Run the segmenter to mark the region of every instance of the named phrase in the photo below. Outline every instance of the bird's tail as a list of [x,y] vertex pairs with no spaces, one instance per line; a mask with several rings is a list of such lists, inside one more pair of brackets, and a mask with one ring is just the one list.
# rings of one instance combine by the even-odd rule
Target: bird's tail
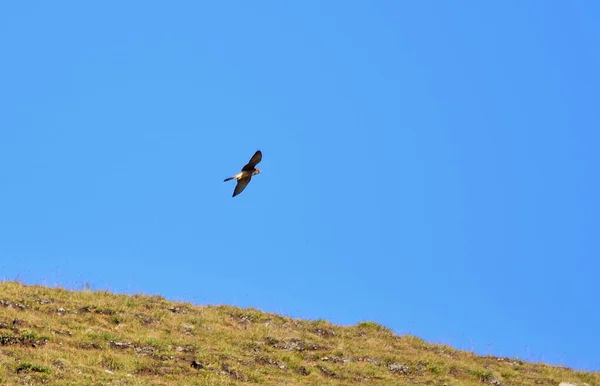
[[234,176],[227,178],[222,182],[225,182],[231,180],[235,178]]

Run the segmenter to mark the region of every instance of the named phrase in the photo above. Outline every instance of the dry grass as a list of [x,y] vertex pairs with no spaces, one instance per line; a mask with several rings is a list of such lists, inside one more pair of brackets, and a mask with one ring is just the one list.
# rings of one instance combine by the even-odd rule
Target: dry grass
[[302,321],[258,311],[225,306],[195,306],[191,304],[170,302],[159,296],[117,295],[106,292],[75,291],[39,286],[28,286],[13,282],[1,282],[0,290],[0,385],[214,385],[251,384],[278,385],[343,385],[360,383],[374,385],[556,385],[563,381],[600,385],[600,373],[574,372],[568,368],[526,363],[516,359],[479,356],[440,345],[429,344],[413,336],[397,336],[384,327],[371,322],[364,322],[352,327],[339,327],[324,321]]

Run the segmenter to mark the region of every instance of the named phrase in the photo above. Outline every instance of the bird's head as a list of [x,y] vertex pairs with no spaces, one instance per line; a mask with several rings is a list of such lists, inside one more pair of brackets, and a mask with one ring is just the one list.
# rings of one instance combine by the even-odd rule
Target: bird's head
[[255,168],[253,172],[253,176],[254,175],[261,173],[261,170],[257,168]]

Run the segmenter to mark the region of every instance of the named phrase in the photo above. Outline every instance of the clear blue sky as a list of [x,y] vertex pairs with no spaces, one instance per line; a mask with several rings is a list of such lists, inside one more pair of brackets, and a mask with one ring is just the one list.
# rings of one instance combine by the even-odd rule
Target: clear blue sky
[[[512,356],[582,369],[600,370],[599,189],[600,97],[600,4],[596,1],[498,1],[492,2],[308,1],[262,1],[177,2],[125,1],[1,2],[0,11],[0,279],[74,288],[85,285],[117,292],[155,294],[197,304],[228,304],[347,325],[370,319],[401,333],[485,354]],[[222,181],[240,169],[258,148],[263,151],[262,171],[240,196],[230,197],[235,183]]]

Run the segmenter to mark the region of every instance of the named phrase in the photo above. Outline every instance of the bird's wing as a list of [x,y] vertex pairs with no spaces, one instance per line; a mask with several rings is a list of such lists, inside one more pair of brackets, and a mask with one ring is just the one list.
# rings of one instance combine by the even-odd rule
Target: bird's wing
[[250,181],[251,180],[251,176],[247,176],[249,177],[246,177],[239,179],[234,190],[232,197],[234,197],[242,192],[246,187]]
[[245,171],[254,169],[256,165],[260,162],[262,158],[262,154],[260,150],[257,150],[250,160],[242,169],[242,171]]

